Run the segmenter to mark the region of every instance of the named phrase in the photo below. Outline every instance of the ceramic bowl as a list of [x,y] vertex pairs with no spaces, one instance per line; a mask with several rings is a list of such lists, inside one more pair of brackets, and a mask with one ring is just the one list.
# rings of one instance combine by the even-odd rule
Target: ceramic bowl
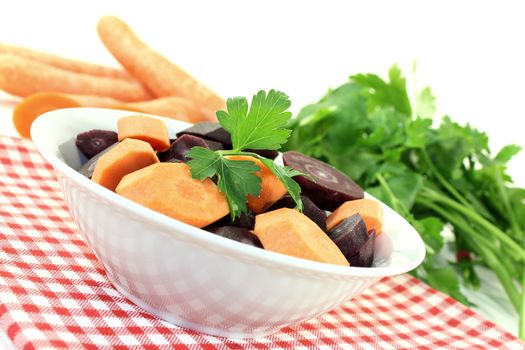
[[[418,233],[400,216],[384,204],[384,230],[376,239],[373,267],[369,268],[335,266],[288,256],[245,245],[207,232],[158,213],[126,199],[86,178],[76,171],[86,159],[75,147],[75,138],[78,133],[92,129],[105,129],[116,130],[117,119],[132,113],[126,111],[89,108],[72,108],[45,113],[34,122],[31,131],[32,138],[38,150],[54,169],[71,214],[81,233],[104,267],[109,278],[117,290],[134,303],[150,313],[176,325],[214,335],[237,338],[248,338],[265,336],[287,326],[313,318],[347,302],[384,277],[405,273],[417,267],[423,260],[425,253],[424,245]],[[191,124],[161,117],[168,127],[171,137]]]

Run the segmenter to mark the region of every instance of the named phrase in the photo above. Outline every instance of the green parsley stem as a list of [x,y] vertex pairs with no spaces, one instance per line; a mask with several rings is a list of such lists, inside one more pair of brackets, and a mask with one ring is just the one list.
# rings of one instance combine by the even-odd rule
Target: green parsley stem
[[447,191],[461,203],[467,207],[471,208],[470,203],[445,179],[434,165],[429,156],[425,148],[421,149],[421,154],[424,161],[438,181]]
[[509,219],[511,226],[512,230],[513,230],[517,237],[524,237],[524,234],[519,225],[517,221],[515,213],[510,203],[508,196],[507,190],[505,186],[502,178],[501,169],[496,167],[494,172],[496,180],[495,182],[498,189],[499,195]]
[[421,194],[431,200],[436,201],[451,208],[456,210],[470,219],[491,233],[515,253],[520,260],[525,261],[525,250],[517,243],[498,228],[472,210],[441,194],[427,187],[424,187]]
[[511,303],[518,312],[520,305],[520,296],[511,277],[505,268],[498,260],[487,246],[490,247],[492,243],[467,224],[462,217],[453,214],[430,201],[418,197],[416,201],[420,204],[438,213],[453,225],[469,235],[463,238],[468,239],[470,235],[469,243],[478,250],[477,251],[485,262],[494,272],[500,281]]
[[521,283],[521,306],[519,312],[519,322],[518,335],[521,339],[525,340],[525,263],[522,270]]
[[394,210],[399,213],[405,216],[406,216],[407,212],[407,211],[399,200],[395,195],[388,184],[384,177],[379,173],[376,174],[376,179],[377,179],[381,186],[385,191],[389,198]]
[[224,156],[233,155],[238,155],[251,156],[256,158],[260,158],[260,155],[256,154],[258,153],[241,151],[231,150],[218,150],[220,151],[215,151],[219,154],[220,154]]

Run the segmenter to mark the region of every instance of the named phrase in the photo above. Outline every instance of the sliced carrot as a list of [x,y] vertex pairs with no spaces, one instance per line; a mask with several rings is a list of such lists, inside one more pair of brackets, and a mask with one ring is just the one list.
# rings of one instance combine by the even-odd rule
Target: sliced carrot
[[179,97],[167,97],[141,102],[124,102],[113,98],[100,96],[71,94],[51,92],[40,92],[29,96],[23,99],[15,108],[13,114],[13,121],[17,130],[22,137],[30,138],[30,129],[33,121],[40,115],[49,111],[63,108],[84,107],[98,107],[118,109],[157,115],[194,123],[205,121],[216,121],[214,114],[210,111],[201,107],[190,101]]
[[97,76],[115,78],[129,80],[133,80],[133,78],[125,71],[104,66],[67,58],[27,48],[3,44],[0,44],[0,54],[12,54],[43,63],[52,66],[74,72]]
[[204,107],[199,106],[195,103],[187,99],[176,96],[171,96],[169,97],[162,97],[147,101],[124,103],[118,105],[110,106],[113,108],[128,110],[162,116],[193,123],[208,121],[216,122],[217,120],[214,112]]
[[126,80],[95,76],[68,71],[22,57],[8,54],[0,54],[0,89],[16,96],[25,97],[34,93],[47,91],[112,97],[124,101],[143,101],[151,98],[150,94],[139,82]]
[[255,226],[253,233],[259,238],[264,248],[271,251],[306,259],[344,266],[349,266],[349,263],[334,242],[316,224],[303,214],[294,209],[284,208],[257,215]]
[[255,214],[261,213],[285,195],[288,192],[282,183],[262,162],[255,158],[250,156],[228,156],[227,159],[252,161],[261,169],[255,174],[261,178],[261,191],[258,197],[250,195],[246,198],[248,199],[247,205]]
[[227,202],[224,196],[210,179],[200,180],[193,179],[188,166],[182,163],[158,163],[129,174],[124,177],[116,188],[117,193],[148,208],[196,227],[204,227],[218,220],[228,214],[229,210]]
[[158,119],[141,115],[133,115],[125,117],[119,119],[117,123],[118,135],[118,140],[121,141],[128,138],[141,140],[149,143],[155,151],[165,151],[170,147],[170,143],[167,128],[163,121]]
[[383,221],[383,209],[380,203],[375,200],[364,198],[345,202],[327,217],[327,229],[330,230],[347,218],[357,213],[359,213],[366,225],[369,233],[373,228],[378,236],[381,232]]
[[58,94],[38,93],[40,94],[34,94],[26,98],[16,106],[13,112],[13,122],[15,127],[19,134],[23,137],[29,138],[31,126],[34,120],[40,115],[49,111],[64,108],[75,107],[79,107],[80,105],[74,101],[67,98],[65,98]]
[[171,96],[178,96],[186,98],[213,111],[224,108],[225,104],[224,100],[192,77],[186,72],[152,49],[139,39],[126,23],[116,17],[106,16],[100,20],[97,27],[99,36],[105,46],[111,53],[127,70],[133,76],[158,97]]
[[129,139],[125,139],[116,146],[99,158],[96,165],[92,176],[92,180],[101,185],[113,191],[114,191],[122,178],[126,175],[160,161],[158,159],[150,144],[141,140]]

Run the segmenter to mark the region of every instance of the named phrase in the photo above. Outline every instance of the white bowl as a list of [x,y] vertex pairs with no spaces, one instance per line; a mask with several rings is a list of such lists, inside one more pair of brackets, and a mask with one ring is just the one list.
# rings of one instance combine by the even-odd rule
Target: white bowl
[[[424,244],[415,229],[390,208],[384,205],[384,230],[375,243],[375,256],[372,268],[343,267],[296,258],[245,245],[207,232],[163,215],[124,198],[93,182],[76,171],[85,159],[75,147],[75,137],[80,132],[96,128],[115,130],[117,119],[131,113],[117,110],[86,108],[54,110],[41,116],[33,123],[31,131],[32,138],[39,152],[54,168],[66,201],[73,218],[87,242],[107,271],[107,275],[117,290],[133,302],[154,315],[177,325],[213,335],[238,338],[247,338],[265,336],[285,327],[317,316],[339,306],[360,293],[383,277],[401,274],[416,268],[423,260],[425,253]],[[159,118],[165,121],[171,137],[178,131],[188,127],[189,123],[163,118]]]

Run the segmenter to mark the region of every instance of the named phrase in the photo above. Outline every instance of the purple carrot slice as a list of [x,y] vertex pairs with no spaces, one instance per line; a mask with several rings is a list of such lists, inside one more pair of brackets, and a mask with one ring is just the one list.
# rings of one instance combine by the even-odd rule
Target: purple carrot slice
[[[326,219],[327,217],[325,212],[317,207],[307,196],[301,195],[301,200],[303,204],[303,214],[309,218],[320,227],[323,231],[327,232]],[[286,195],[275,203],[269,208],[265,211],[271,211],[285,207],[288,208],[295,208],[296,204],[292,197],[290,195]]]
[[76,138],[76,146],[86,157],[90,158],[96,155],[110,146],[118,142],[118,134],[114,131],[94,129],[85,132],[79,133]]
[[352,267],[353,266],[364,267],[371,267],[374,259],[374,250],[375,240],[377,235],[375,229],[371,229],[369,234],[369,238],[356,255],[353,256],[348,259]]
[[310,198],[320,209],[332,211],[347,201],[364,198],[364,190],[360,187],[346,175],[335,168],[319,160],[307,156],[301,153],[294,151],[288,151],[283,154],[283,158],[284,164],[309,176],[310,177],[301,176],[293,177],[300,186],[303,194]]
[[227,238],[246,244],[260,248],[264,248],[263,247],[258,237],[253,234],[247,229],[242,227],[230,226],[222,226],[220,227],[212,227],[205,229],[208,231],[223,237]]
[[338,247],[346,258],[348,260],[359,253],[359,252],[369,239],[369,235],[367,231],[366,225],[359,214],[354,214],[343,221],[332,229],[327,234]]
[[169,149],[165,151],[158,154],[159,160],[162,162],[166,162],[171,161],[174,159],[184,162],[186,162],[190,159],[185,156],[194,146],[198,146],[214,150],[222,149],[222,144],[214,141],[205,140],[199,137],[187,134],[184,134],[174,140]]
[[187,134],[218,142],[222,143],[226,147],[231,147],[231,141],[230,134],[223,128],[218,123],[210,122],[201,122],[181,131],[175,135],[178,137]]
[[210,227],[229,226],[243,227],[249,230],[253,230],[255,225],[255,214],[251,210],[246,213],[242,213],[232,221],[231,220],[230,213],[216,222],[210,225]]

